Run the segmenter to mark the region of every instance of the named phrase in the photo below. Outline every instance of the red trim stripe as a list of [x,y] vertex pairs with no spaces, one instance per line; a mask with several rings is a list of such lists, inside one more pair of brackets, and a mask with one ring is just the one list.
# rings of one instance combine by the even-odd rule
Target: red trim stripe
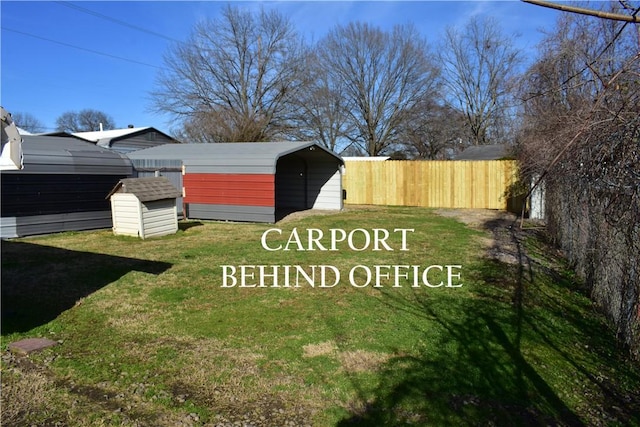
[[275,207],[275,179],[273,174],[226,174],[188,173],[183,176],[183,185],[185,189],[184,203],[191,203],[225,205],[258,206]]

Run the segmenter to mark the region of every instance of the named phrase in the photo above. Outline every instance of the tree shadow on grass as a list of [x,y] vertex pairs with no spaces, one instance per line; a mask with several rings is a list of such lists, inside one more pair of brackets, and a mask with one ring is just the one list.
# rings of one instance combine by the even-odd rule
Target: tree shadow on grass
[[[609,361],[604,355],[613,345],[603,322],[584,315],[584,311],[566,304],[566,297],[551,297],[530,287],[534,283],[539,283],[540,266],[526,255],[518,236],[514,235],[510,249],[512,262],[503,262],[496,258],[486,258],[472,268],[471,278],[475,284],[464,291],[469,293],[461,298],[455,295],[456,289],[428,292],[402,293],[392,289],[383,291],[383,302],[394,310],[411,313],[417,320],[416,327],[428,326],[438,330],[437,339],[425,344],[410,355],[400,355],[389,360],[379,374],[379,384],[372,394],[360,389],[359,400],[367,403],[343,419],[338,426],[363,425],[419,425],[578,426],[627,421],[632,425],[640,422],[640,404],[636,393],[612,384],[616,379],[602,380],[592,362],[617,364],[621,358]],[[575,354],[570,350],[586,341],[594,347],[596,354],[584,356],[584,348]],[[579,396],[579,407],[560,392],[596,394]],[[561,294],[568,284],[560,282],[549,287]],[[626,369],[622,375],[632,375],[636,384],[640,381],[635,370]],[[545,364],[547,351],[552,354],[553,372]],[[493,247],[489,251],[495,254],[506,249]],[[575,330],[584,334],[577,338],[570,333]],[[565,387],[558,387],[558,382],[565,383]],[[601,336],[589,339],[592,334]]]
[[24,242],[2,241],[1,248],[2,259],[1,284],[2,298],[1,302],[2,318],[1,331],[2,335],[19,332],[25,332],[55,319],[58,315],[72,307],[80,300],[132,271],[139,271],[152,274],[160,274],[171,267],[170,263],[70,250]]

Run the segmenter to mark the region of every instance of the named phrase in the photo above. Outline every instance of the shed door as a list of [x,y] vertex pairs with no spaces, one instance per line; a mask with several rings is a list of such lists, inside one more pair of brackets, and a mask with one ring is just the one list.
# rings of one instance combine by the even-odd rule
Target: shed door
[[276,205],[276,209],[297,210],[303,210],[308,208],[307,195],[307,173],[306,162],[301,158],[294,154],[290,154],[279,159],[277,163],[275,183]]

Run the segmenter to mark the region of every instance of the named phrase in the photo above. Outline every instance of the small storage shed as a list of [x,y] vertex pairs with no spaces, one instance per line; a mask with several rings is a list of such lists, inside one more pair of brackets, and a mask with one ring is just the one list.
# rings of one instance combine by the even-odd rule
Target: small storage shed
[[75,138],[31,135],[22,135],[23,169],[1,171],[0,237],[7,238],[66,231],[108,228],[112,226],[110,206],[105,196],[120,179],[130,177],[132,173],[131,161],[122,155]]
[[178,229],[176,199],[181,193],[173,186],[169,180],[163,177],[147,177],[145,178],[129,178],[120,180],[107,197],[111,200],[113,227],[114,234],[123,235],[138,236],[143,239],[151,237],[157,237],[175,233]]
[[263,222],[274,223],[290,212],[310,209],[339,210],[343,209],[342,176],[343,160],[336,154],[313,142],[264,142],[256,143],[172,144],[133,152],[128,155],[136,165],[144,161],[145,166],[178,160],[182,161],[183,210],[187,218]]

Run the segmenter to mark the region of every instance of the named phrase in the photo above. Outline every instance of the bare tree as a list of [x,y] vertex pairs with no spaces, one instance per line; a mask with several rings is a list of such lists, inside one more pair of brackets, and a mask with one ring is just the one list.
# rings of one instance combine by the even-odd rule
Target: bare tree
[[101,126],[105,130],[113,129],[116,127],[113,118],[102,111],[90,109],[84,109],[78,112],[72,111],[65,112],[56,119],[56,131],[73,133],[76,132],[99,131]]
[[450,27],[446,30],[439,53],[448,100],[452,106],[464,112],[473,137],[473,145],[502,142],[508,138],[502,126],[510,121],[503,116],[512,110],[512,88],[510,84],[518,73],[521,60],[521,52],[513,46],[512,38],[502,34],[499,24],[495,19],[488,17],[472,17],[462,30]]
[[216,141],[220,142],[263,141],[281,137],[291,131],[290,124],[292,100],[296,98],[302,85],[302,41],[287,18],[274,11],[261,11],[254,13],[229,6],[223,12],[221,18],[205,20],[196,25],[188,41],[173,47],[165,56],[165,70],[157,78],[157,89],[152,93],[154,110],[169,113],[189,127],[199,127],[200,142]]
[[31,114],[27,112],[15,112],[11,114],[13,120],[16,125],[22,129],[31,133],[40,133],[45,132],[46,129],[44,124],[41,121]]
[[343,150],[349,145],[347,137],[353,133],[354,127],[348,116],[349,108],[349,99],[343,96],[344,84],[342,80],[332,80],[330,75],[324,69],[316,52],[312,51],[307,56],[306,66],[307,84],[295,102],[297,113],[294,117],[294,122],[300,139],[316,141],[331,150],[338,152]]
[[470,138],[470,133],[463,113],[446,105],[441,105],[432,100],[420,103],[413,109],[407,112],[408,117],[402,127],[402,139],[407,151],[413,158],[434,160],[441,159],[446,159],[459,152],[468,145]]
[[319,62],[334,95],[338,93],[344,98],[347,119],[354,130],[346,135],[350,142],[359,146],[371,157],[394,149],[394,145],[400,143],[399,133],[406,116],[404,112],[411,109],[421,100],[429,97],[436,87],[437,67],[428,60],[428,44],[411,25],[397,26],[389,33],[364,23],[351,23],[345,26],[336,26],[317,46]]

